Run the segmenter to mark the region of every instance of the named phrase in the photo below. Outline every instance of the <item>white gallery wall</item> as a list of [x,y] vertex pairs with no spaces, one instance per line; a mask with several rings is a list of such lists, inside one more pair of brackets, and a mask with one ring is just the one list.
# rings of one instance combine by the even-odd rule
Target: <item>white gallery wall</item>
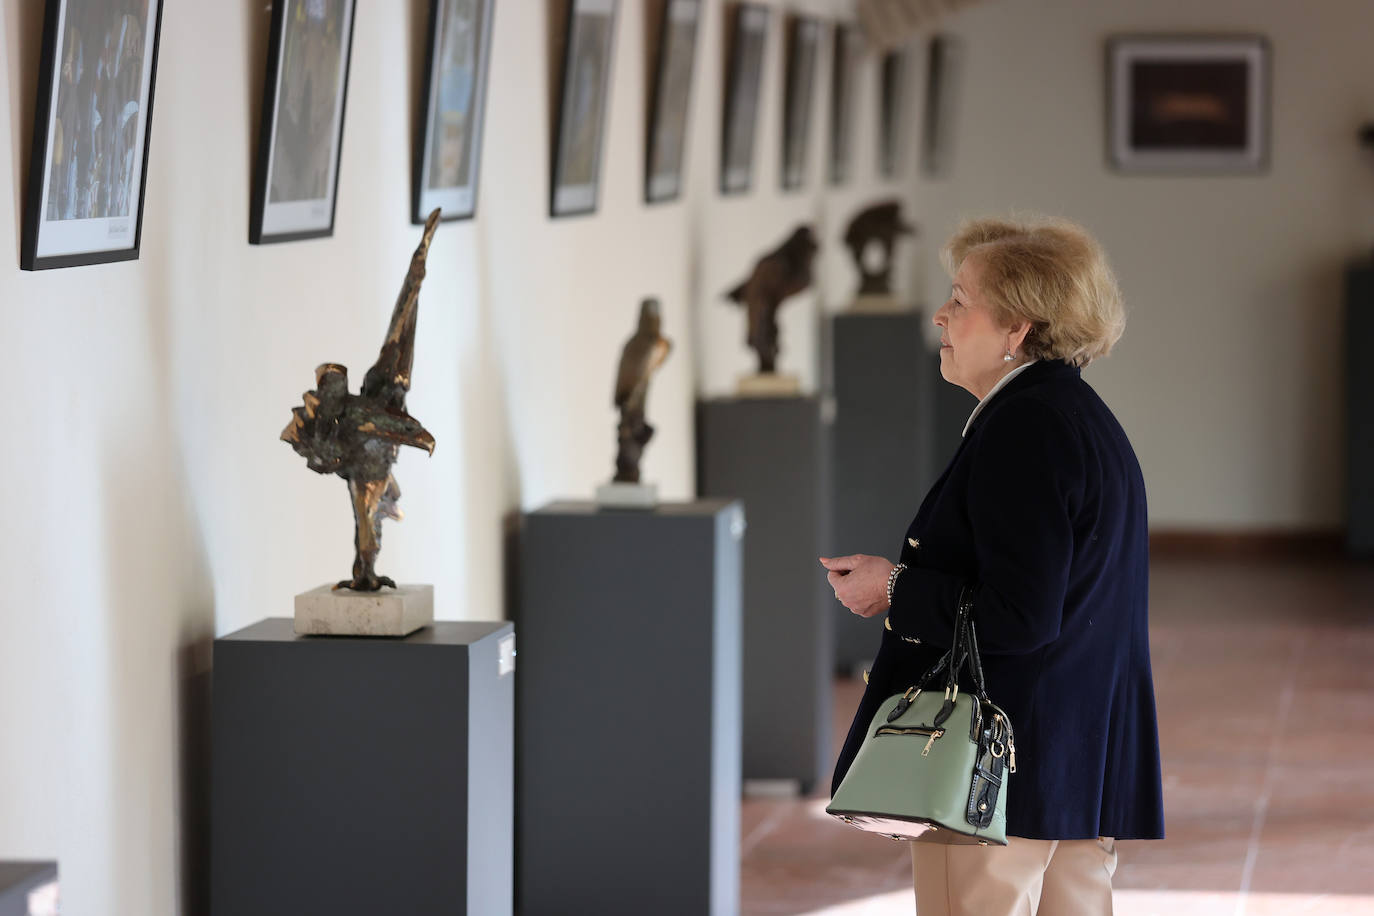
[[[249,203],[269,21],[268,3],[165,3],[140,259],[132,262],[32,273],[17,269],[44,4],[0,0],[0,83],[6,111],[0,122],[0,248],[9,262],[0,268],[0,389],[6,393],[0,461],[11,522],[0,530],[0,553],[11,576],[0,600],[0,858],[59,858],[65,910],[77,915],[196,913],[204,891],[209,640],[267,616],[289,616],[295,593],[348,574],[353,521],[343,481],[315,476],[278,436],[321,361],[346,363],[356,385],[376,354],[420,229],[409,224],[410,161],[428,4],[419,0],[358,0],[335,229],[332,238],[257,247],[247,245]],[[547,218],[550,130],[556,59],[547,0],[497,0],[477,219],[439,227],[421,297],[411,410],[437,438],[434,457],[408,449],[396,466],[406,521],[386,526],[379,569],[402,581],[433,581],[441,619],[496,619],[505,615],[505,539],[518,512],[560,497],[586,497],[613,473],[616,415],[610,404],[615,362],[645,295],[659,295],[675,351],[653,384],[648,411],[657,431],[643,467],[670,500],[694,495],[693,405],[698,391],[725,393],[751,364],[741,311],[718,298],[802,220],[835,237],[858,204],[915,189],[913,162],[900,185],[877,180],[875,58],[862,62],[853,182],[834,191],[821,184],[829,66],[818,73],[809,179],[801,192],[779,190],[783,10],[773,6],[752,192],[722,201],[716,193],[725,19],[722,2],[705,2],[689,126],[687,193],[679,202],[646,207],[642,195],[649,27],[644,2],[620,0],[598,212],[593,217]],[[821,295],[806,294],[785,307],[783,366],[815,388]],[[829,253],[817,263],[836,306],[855,279],[843,257]],[[847,10],[842,0],[813,0],[787,7],[831,18]]]

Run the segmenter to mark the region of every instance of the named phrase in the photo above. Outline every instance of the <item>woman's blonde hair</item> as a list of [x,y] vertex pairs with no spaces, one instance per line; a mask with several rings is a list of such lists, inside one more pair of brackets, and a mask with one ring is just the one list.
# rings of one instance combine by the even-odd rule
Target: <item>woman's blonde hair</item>
[[970,254],[978,254],[982,297],[1000,326],[1008,328],[1024,320],[1032,326],[1020,349],[1030,358],[1062,360],[1079,367],[1108,354],[1125,329],[1125,313],[1118,284],[1100,245],[1080,226],[1062,219],[1036,218],[979,218],[963,224],[946,243],[940,255],[951,276]]

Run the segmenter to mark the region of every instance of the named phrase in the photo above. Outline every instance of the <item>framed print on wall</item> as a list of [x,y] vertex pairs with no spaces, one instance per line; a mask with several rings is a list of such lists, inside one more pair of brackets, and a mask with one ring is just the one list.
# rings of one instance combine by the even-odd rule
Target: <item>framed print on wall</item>
[[333,234],[355,0],[275,0],[269,48],[250,220],[250,243],[261,244],[329,236]]
[[440,207],[443,221],[470,218],[475,214],[493,0],[430,0],[428,43],[422,106],[412,176],[412,224],[424,224],[427,214]]
[[645,199],[648,204],[676,199],[680,194],[683,177],[684,150],[690,93],[700,16],[700,0],[668,0],[662,16],[654,78],[646,148]]
[[907,54],[905,50],[888,51],[882,58],[881,67],[880,102],[879,173],[885,179],[892,180],[901,177],[902,165],[905,161],[907,116]]
[[759,109],[763,62],[770,12],[767,7],[751,3],[742,3],[735,6],[730,38],[722,136],[721,191],[727,194],[747,192],[752,184],[754,147],[757,117]]
[[806,17],[795,17],[790,22],[787,40],[782,162],[782,188],[791,190],[801,187],[805,179],[807,167],[816,66],[819,56],[822,28],[818,19]]
[[1116,169],[1129,172],[1252,173],[1262,172],[1268,164],[1269,107],[1268,90],[1269,43],[1261,36],[1117,36],[1108,41],[1109,100],[1108,159]]
[[20,266],[27,271],[136,259],[139,254],[162,0],[47,0],[22,240]]
[[926,178],[936,179],[947,177],[952,169],[954,158],[954,141],[957,131],[958,101],[963,70],[964,48],[962,40],[952,35],[938,34],[930,38],[928,50],[926,90],[921,143],[921,171]]
[[596,208],[616,15],[616,0],[570,0],[568,6],[559,110],[553,160],[551,215],[556,217],[594,212]]
[[852,129],[858,58],[861,51],[861,39],[856,25],[845,23],[834,27],[833,45],[829,172],[831,184],[842,184],[850,180],[852,169]]

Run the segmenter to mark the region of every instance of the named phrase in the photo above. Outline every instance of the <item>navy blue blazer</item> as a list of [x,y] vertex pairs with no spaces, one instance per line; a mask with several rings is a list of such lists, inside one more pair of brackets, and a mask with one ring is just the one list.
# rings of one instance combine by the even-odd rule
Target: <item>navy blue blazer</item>
[[908,529],[899,559],[909,567],[897,579],[883,640],[834,774],[838,788],[881,701],[913,684],[950,644],[956,601],[965,582],[974,586],[974,616],[989,696],[1009,714],[1015,730],[1018,769],[1008,785],[1007,834],[1034,839],[1161,838],[1164,831],[1158,741],[1147,628],[1148,556],[1145,488],[1137,460],[1122,427],[1073,365],[1044,360],[1025,369],[985,405]]

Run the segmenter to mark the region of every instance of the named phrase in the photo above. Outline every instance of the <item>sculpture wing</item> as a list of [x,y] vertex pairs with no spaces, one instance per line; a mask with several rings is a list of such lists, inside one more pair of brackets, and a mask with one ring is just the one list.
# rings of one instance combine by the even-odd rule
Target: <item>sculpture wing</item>
[[651,361],[653,354],[653,339],[642,337],[637,334],[629,339],[624,346],[618,368],[613,403],[615,407],[620,407],[630,398],[636,387],[643,383],[652,369]]
[[388,331],[377,360],[365,376],[360,393],[365,399],[388,396],[392,406],[400,407],[410,386],[419,290],[425,276],[425,266],[429,247],[439,222],[441,210],[437,207],[428,217],[421,240],[415,251],[393,311]]

